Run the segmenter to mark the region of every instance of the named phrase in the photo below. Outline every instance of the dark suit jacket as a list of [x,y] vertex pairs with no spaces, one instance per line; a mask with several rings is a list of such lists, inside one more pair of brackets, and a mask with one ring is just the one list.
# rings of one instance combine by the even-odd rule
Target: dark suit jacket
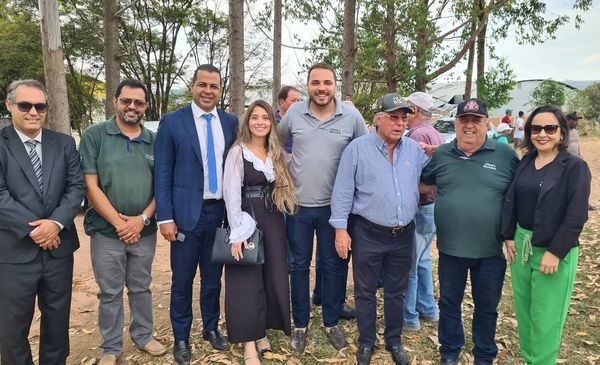
[[40,219],[49,219],[57,221],[64,225],[64,229],[60,232],[60,247],[49,251],[55,257],[63,257],[73,253],[80,246],[73,220],[79,210],[85,194],[85,188],[79,155],[72,137],[46,129],[42,129],[42,150],[44,194],[42,194],[28,154],[13,126],[8,126],[0,130],[0,263],[26,263],[32,261],[41,249],[28,235],[34,228],[27,223]]
[[[533,246],[547,247],[549,251],[562,259],[568,254],[569,250],[579,244],[578,238],[588,217],[588,201],[590,193],[591,174],[586,162],[581,159],[570,154],[565,150],[560,150],[555,160],[546,172],[542,186],[539,193],[535,209],[532,242]],[[516,194],[515,188],[525,169],[532,168],[537,152],[533,152],[525,156],[519,164],[513,181],[506,195],[502,215],[502,235],[504,239],[514,239],[517,220]]]
[[[157,210],[157,221],[174,220],[179,229],[192,230],[197,224],[202,210],[204,175],[200,146],[191,107],[190,104],[174,112],[164,115],[161,119],[155,145],[155,156],[154,185]],[[238,119],[234,115],[226,113],[219,109],[218,114],[224,135],[225,145],[223,160],[224,161],[230,147],[236,138],[238,125]]]

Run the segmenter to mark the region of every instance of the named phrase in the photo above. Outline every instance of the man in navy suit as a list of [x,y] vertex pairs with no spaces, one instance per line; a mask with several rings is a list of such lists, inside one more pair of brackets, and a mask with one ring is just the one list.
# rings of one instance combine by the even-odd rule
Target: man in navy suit
[[34,365],[28,338],[36,301],[41,312],[40,328],[39,365],[64,365],[69,352],[69,324],[73,267],[73,253],[80,245],[73,221],[85,195],[85,188],[79,155],[73,137],[43,128],[48,111],[47,96],[44,85],[35,80],[19,80],[10,84],[7,91],[6,106],[11,115],[12,125],[0,130],[0,355],[2,365]]
[[197,67],[191,85],[193,100],[191,104],[164,116],[161,120],[155,146],[155,170],[154,174],[158,224],[163,237],[171,242],[171,264],[172,276],[170,314],[174,337],[174,356],[177,364],[188,364],[191,358],[189,336],[192,323],[192,287],[198,265],[201,273],[200,307],[203,324],[203,338],[209,341],[214,349],[225,351],[229,349],[229,344],[217,328],[220,312],[220,295],[222,266],[211,262],[212,247],[216,229],[221,223],[224,213],[224,203],[222,199],[223,167],[227,153],[237,134],[238,120],[235,116],[216,108],[221,94],[221,80],[219,68],[206,64]]

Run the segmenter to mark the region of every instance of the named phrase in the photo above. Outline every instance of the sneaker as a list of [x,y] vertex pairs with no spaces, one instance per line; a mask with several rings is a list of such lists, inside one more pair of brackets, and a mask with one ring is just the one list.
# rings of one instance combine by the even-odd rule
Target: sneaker
[[438,315],[430,316],[422,316],[423,320],[428,321],[426,322],[431,322],[435,323],[439,321],[439,313]]
[[406,324],[403,325],[403,331],[412,332],[419,332],[421,328],[419,323],[418,323],[414,325]]
[[340,350],[345,347],[347,346],[346,338],[345,337],[343,333],[338,326],[333,326],[335,327],[326,328],[326,332],[329,339],[332,345],[336,350]]
[[159,356],[163,355],[167,352],[167,348],[161,343],[155,340],[156,339],[151,339],[144,347],[140,347],[140,351],[141,350],[148,353],[153,356]]
[[301,354],[304,353],[307,341],[307,329],[295,329],[292,334],[291,342],[290,345],[293,351],[294,351]]
[[117,363],[117,356],[115,355],[103,355],[98,364],[101,365],[116,365]]

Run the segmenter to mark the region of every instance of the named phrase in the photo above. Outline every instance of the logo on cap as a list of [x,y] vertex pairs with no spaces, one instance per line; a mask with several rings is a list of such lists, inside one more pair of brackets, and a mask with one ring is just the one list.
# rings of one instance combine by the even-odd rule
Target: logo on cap
[[478,103],[474,100],[470,100],[465,104],[464,109],[465,113],[467,111],[479,111],[479,107]]

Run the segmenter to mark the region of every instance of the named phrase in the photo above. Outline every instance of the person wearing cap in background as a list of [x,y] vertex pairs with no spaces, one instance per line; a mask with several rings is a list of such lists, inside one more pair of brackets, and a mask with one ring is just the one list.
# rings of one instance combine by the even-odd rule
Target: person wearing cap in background
[[493,139],[497,140],[498,142],[508,144],[509,142],[509,136],[512,130],[512,129],[509,124],[504,123],[500,123],[500,124],[497,128],[495,134],[494,133]]
[[[567,125],[569,129],[569,134],[567,150],[570,154],[581,158],[580,146],[579,143],[580,139],[578,131],[578,126],[579,120],[583,118],[583,117],[579,115],[577,111],[575,111],[566,115]],[[596,206],[590,203],[588,205],[588,210],[597,210]]]
[[419,197],[418,185],[422,169],[429,160],[416,141],[403,136],[411,109],[404,99],[394,92],[386,95],[378,102],[379,107],[375,119],[377,130],[351,142],[342,154],[333,189],[331,202],[332,212],[329,222],[335,229],[335,248],[340,257],[345,259],[352,252],[356,316],[359,330],[357,364],[369,364],[376,340],[376,293],[379,279],[383,269],[385,337],[385,347],[391,354],[395,364],[408,364],[408,357],[401,344],[405,292],[407,288],[414,248],[415,215],[418,209]]
[[[419,315],[423,317],[426,321],[437,322],[439,318],[439,310],[434,297],[434,290],[432,276],[430,247],[435,235],[434,212],[434,205],[436,194],[435,190],[420,195],[419,208],[415,218],[415,249],[412,266],[410,271],[404,313],[404,329],[408,331],[420,331]],[[406,98],[413,111],[408,120],[409,131],[406,136],[418,142],[433,146],[438,146],[444,143],[444,138],[431,124],[431,111],[435,109],[431,95],[423,92],[415,92]]]
[[512,114],[512,109],[509,108],[505,110],[505,116],[501,119],[501,123],[504,123],[509,125],[510,126],[512,122],[511,118]]
[[514,147],[515,149],[524,146],[524,128],[525,122],[523,118],[524,116],[524,112],[519,110],[518,115],[518,116],[515,121],[515,129],[513,137],[514,137]]
[[458,364],[458,358],[465,343],[461,307],[469,274],[474,307],[472,326],[474,365],[491,365],[498,352],[495,337],[497,318],[497,309],[502,292],[506,263],[502,250],[503,244],[500,232],[500,218],[504,196],[512,181],[518,161],[515,151],[510,146],[486,137],[489,122],[486,104],[481,99],[472,98],[459,104],[455,126],[456,138],[453,142],[441,145],[423,171],[421,180],[424,184],[437,186],[438,192],[434,211],[439,255],[438,273],[440,289],[438,338],[440,343],[441,364],[446,365]]

